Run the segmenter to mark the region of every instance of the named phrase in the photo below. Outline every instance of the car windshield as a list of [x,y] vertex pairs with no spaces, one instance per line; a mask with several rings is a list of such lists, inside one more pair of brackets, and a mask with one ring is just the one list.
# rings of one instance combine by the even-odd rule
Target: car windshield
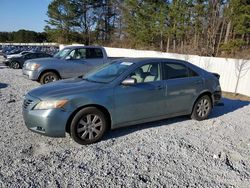
[[53,57],[60,59],[63,58],[68,55],[68,53],[72,50],[68,48],[65,48],[56,53]]
[[113,61],[115,62],[105,64],[97,68],[88,74],[84,77],[82,78],[92,82],[109,83],[116,79],[117,78],[133,64],[132,62],[117,61]]

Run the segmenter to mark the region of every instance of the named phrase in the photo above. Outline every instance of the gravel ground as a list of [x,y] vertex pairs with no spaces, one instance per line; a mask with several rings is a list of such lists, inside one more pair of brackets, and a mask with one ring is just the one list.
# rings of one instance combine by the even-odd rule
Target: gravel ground
[[39,86],[39,84],[28,80],[22,76],[21,70],[13,70],[0,67],[0,187],[246,187],[250,187],[250,108],[249,102],[227,99],[223,99],[224,106],[216,106],[211,115],[210,119],[200,122],[191,120],[187,117],[179,117],[130,127],[108,132],[103,141],[89,146],[81,146],[72,141],[69,136],[65,138],[51,138],[39,135],[28,131],[24,124],[21,111],[22,101],[22,96],[31,89]]

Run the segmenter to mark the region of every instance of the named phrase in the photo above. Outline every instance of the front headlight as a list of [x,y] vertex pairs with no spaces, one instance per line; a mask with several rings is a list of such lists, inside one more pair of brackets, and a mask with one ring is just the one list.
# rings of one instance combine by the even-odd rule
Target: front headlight
[[34,110],[45,110],[50,109],[63,108],[68,101],[69,100],[50,100],[46,101],[42,101],[37,104],[34,108]]
[[30,70],[37,70],[40,66],[40,64],[34,63],[30,65]]

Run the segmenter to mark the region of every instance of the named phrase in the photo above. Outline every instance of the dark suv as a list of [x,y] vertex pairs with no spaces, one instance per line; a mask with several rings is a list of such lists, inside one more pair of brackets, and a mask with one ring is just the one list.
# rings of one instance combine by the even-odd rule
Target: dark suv
[[22,68],[25,61],[27,60],[41,58],[53,57],[49,54],[48,54],[40,52],[29,52],[31,53],[27,53],[19,56],[14,56],[6,59],[4,62],[6,65],[14,69],[18,69]]

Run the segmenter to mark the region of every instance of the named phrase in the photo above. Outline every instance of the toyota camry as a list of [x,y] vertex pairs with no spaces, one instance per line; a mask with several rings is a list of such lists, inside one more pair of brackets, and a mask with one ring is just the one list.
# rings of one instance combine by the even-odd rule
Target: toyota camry
[[185,61],[173,59],[147,58],[126,58],[117,60],[101,66],[84,76],[66,80],[59,81],[42,86],[27,93],[24,100],[23,107],[23,115],[27,128],[34,132],[53,137],[64,137],[67,132],[78,144],[89,144],[94,143],[100,140],[107,130],[147,122],[183,115],[188,115],[192,118],[199,121],[207,119],[213,107],[221,99],[221,90],[219,82],[219,75],[211,73]]

